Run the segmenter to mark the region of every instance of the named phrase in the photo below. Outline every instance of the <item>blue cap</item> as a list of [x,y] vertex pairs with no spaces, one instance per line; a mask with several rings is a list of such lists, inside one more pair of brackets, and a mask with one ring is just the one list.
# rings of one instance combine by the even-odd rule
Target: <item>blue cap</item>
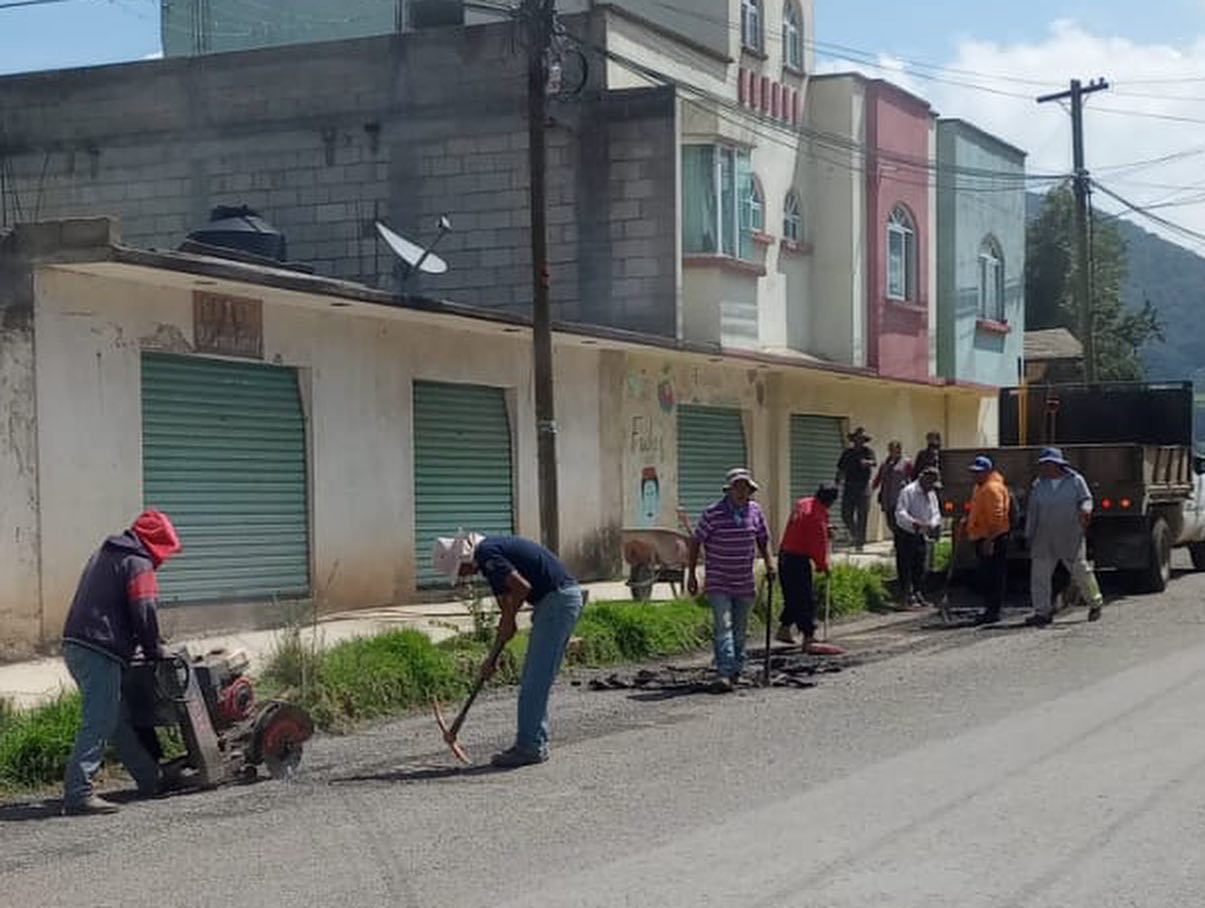
[[990,472],[994,469],[994,465],[991,459],[984,455],[979,455],[974,460],[969,468],[971,472]]
[[1038,464],[1052,463],[1060,466],[1067,467],[1071,466],[1065,458],[1060,448],[1054,447],[1046,447],[1041,453],[1038,459]]

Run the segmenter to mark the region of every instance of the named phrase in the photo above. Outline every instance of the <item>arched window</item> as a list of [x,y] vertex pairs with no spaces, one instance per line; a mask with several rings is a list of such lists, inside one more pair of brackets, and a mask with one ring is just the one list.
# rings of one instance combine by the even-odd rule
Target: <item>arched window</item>
[[742,259],[751,260],[755,258],[754,236],[765,232],[765,206],[764,195],[760,182],[751,172],[743,176],[739,254]]
[[789,69],[799,72],[803,72],[803,21],[798,3],[793,0],[786,0],[783,16],[782,40],[784,65]]
[[741,9],[741,27],[742,43],[744,47],[759,53],[763,52],[764,46],[764,39],[762,5],[762,0],[742,0]]
[[889,299],[911,302],[917,301],[917,242],[915,224],[908,210],[901,204],[892,209],[887,227],[888,275],[887,295]]
[[803,236],[801,209],[797,193],[792,189],[786,196],[784,204],[783,238],[794,243],[802,242]]
[[1005,299],[1004,257],[998,241],[993,236],[987,236],[982,242],[979,253],[979,283],[978,314],[981,319],[1003,322],[1006,320]]

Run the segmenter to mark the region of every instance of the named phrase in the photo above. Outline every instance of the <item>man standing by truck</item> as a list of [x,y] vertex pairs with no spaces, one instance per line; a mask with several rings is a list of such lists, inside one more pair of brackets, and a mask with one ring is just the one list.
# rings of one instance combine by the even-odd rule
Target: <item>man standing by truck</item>
[[1038,460],[1039,474],[1027,501],[1026,536],[1031,558],[1031,595],[1034,611],[1026,620],[1026,626],[1043,627],[1052,623],[1054,609],[1051,588],[1053,574],[1059,562],[1065,565],[1082,597],[1090,603],[1088,621],[1099,621],[1103,605],[1103,598],[1092,570],[1087,561],[1085,534],[1091,520],[1094,506],[1091,492],[1084,478],[1072,468],[1060,449],[1051,447],[1043,450]]
[[852,445],[841,454],[837,466],[836,483],[841,486],[842,517],[855,549],[861,552],[866,540],[870,484],[877,458],[868,444],[872,440],[863,427],[859,427],[847,437]]
[[940,535],[942,517],[936,491],[940,486],[940,475],[936,468],[928,467],[921,471],[917,479],[903,488],[899,497],[896,514],[896,545],[903,554],[903,573],[898,577],[902,607],[906,609],[924,608],[929,606],[923,595],[923,586],[926,575],[925,560],[926,540]]
[[976,620],[980,624],[992,624],[1000,620],[1008,573],[1008,549],[1010,526],[1010,493],[1000,472],[996,471],[992,459],[980,454],[973,462],[970,469],[975,478],[976,485],[971,503],[971,509],[965,524],[966,538],[974,546],[978,563],[981,592],[985,601],[985,609]]

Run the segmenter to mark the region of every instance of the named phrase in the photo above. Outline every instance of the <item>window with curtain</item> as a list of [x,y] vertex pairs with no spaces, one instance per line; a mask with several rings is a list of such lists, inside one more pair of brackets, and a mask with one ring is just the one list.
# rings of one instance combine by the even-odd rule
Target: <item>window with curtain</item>
[[784,65],[788,68],[799,72],[803,72],[803,38],[802,17],[798,4],[791,0],[787,0],[784,8],[782,41]]
[[753,260],[756,256],[754,236],[765,231],[765,211],[764,196],[758,181],[751,171],[747,170],[740,174],[739,184],[742,194],[742,210],[740,236],[740,259]]
[[989,235],[981,245],[979,255],[979,294],[978,312],[979,318],[999,322],[1006,321],[1005,306],[1004,265],[1003,254],[997,241]]
[[742,0],[741,11],[741,27],[742,43],[745,48],[761,53],[764,48],[762,4],[762,0]]
[[748,151],[720,145],[688,145],[683,148],[682,178],[683,182],[683,245],[685,254],[719,254],[750,259],[753,253],[752,233],[764,229],[764,202],[753,176]]
[[803,235],[801,210],[798,195],[793,189],[787,194],[784,204],[783,238],[796,243],[802,242]]
[[887,298],[899,301],[914,302],[917,298],[917,251],[916,232],[914,222],[907,209],[898,204],[892,211],[887,226],[888,278]]

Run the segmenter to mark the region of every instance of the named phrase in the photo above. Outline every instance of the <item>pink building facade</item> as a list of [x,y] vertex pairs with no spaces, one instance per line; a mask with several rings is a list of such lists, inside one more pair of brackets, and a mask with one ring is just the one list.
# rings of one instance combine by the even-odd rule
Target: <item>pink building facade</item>
[[936,247],[934,158],[936,118],[928,103],[884,81],[866,82],[865,167],[867,216],[867,362],[883,376],[923,381],[933,378],[933,334],[935,323],[931,306],[935,305],[934,270],[931,259]]

